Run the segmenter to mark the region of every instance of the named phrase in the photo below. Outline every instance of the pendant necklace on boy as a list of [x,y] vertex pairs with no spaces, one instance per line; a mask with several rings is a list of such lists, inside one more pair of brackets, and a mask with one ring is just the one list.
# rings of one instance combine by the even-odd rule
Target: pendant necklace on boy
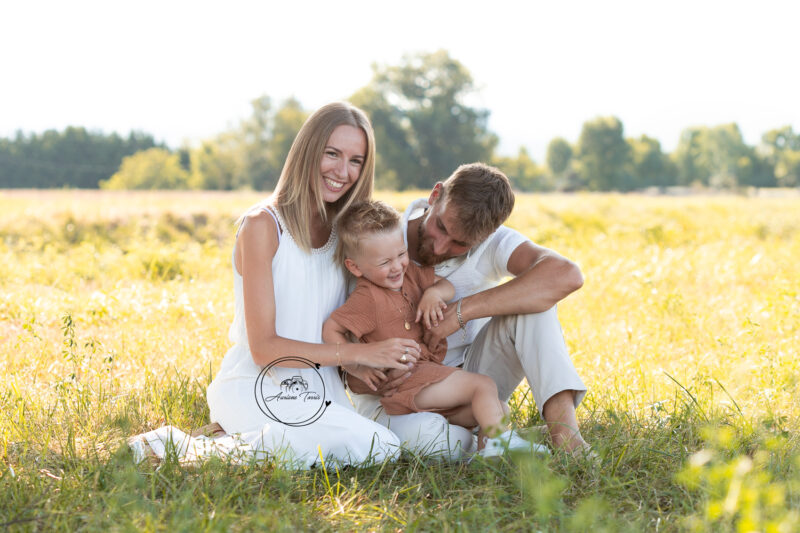
[[400,293],[403,300],[403,310],[395,303],[395,307],[397,307],[398,311],[403,317],[405,330],[410,331],[411,329],[411,324],[407,317],[405,310],[405,305],[407,304],[409,309],[414,309],[410,302],[407,298],[405,293],[401,288]]

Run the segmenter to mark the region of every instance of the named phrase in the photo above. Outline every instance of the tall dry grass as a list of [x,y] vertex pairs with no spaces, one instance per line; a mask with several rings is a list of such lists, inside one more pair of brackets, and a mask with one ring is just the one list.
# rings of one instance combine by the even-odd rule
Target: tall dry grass
[[[67,528],[106,529],[282,529],[605,530],[784,530],[798,527],[798,420],[797,393],[800,302],[795,264],[800,257],[800,199],[726,196],[673,198],[630,195],[520,195],[509,225],[581,264],[586,286],[559,304],[559,314],[574,361],[590,390],[579,413],[585,434],[601,457],[599,465],[554,458],[472,466],[431,464],[410,454],[394,465],[332,474],[284,472],[269,465],[238,468],[214,462],[188,471],[168,461],[158,469],[132,466],[123,437],[167,422],[188,429],[208,422],[204,391],[229,345],[226,332],[232,316],[231,250],[236,216],[262,196],[256,193],[120,193],[77,191],[0,191],[0,524],[23,529]],[[512,399],[514,418],[521,426],[540,422],[523,384]],[[401,210],[417,193],[379,193],[380,197]]]

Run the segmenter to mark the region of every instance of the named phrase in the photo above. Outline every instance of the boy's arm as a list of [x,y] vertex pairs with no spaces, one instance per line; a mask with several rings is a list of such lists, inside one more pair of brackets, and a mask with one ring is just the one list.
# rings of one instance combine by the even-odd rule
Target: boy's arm
[[454,286],[447,279],[436,276],[434,283],[425,290],[418,305],[415,322],[419,322],[421,318],[424,324],[427,329],[437,326],[439,321],[444,319],[444,315],[443,311],[447,308],[446,302],[452,299],[455,294]]
[[451,300],[455,295],[455,289],[453,285],[450,281],[443,277],[435,276],[434,284],[427,288],[425,292],[430,291],[434,291],[440,298],[446,302]]
[[323,324],[322,333],[322,339],[327,344],[344,344],[349,342],[347,335],[350,332],[332,318],[328,318]]

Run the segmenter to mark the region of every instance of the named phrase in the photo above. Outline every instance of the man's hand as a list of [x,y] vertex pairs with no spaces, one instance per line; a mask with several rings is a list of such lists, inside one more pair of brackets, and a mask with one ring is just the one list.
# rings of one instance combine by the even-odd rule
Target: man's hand
[[460,328],[456,313],[456,305],[450,305],[444,311],[443,318],[438,325],[426,330],[422,338],[429,347],[435,347],[443,340],[453,333],[459,330]]

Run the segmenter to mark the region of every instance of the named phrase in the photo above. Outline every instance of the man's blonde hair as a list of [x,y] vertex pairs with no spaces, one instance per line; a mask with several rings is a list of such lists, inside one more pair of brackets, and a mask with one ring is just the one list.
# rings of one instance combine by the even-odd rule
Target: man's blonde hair
[[[335,217],[354,202],[371,198],[373,187],[375,159],[375,143],[373,130],[370,121],[362,110],[346,102],[337,102],[323,106],[308,118],[294,139],[278,182],[271,198],[275,206],[280,212],[294,241],[306,252],[311,251],[311,239],[309,224],[314,208],[326,222],[331,215]],[[359,177],[351,189],[332,205],[330,214],[323,200],[320,167],[325,148],[333,130],[342,125],[348,125],[359,128],[366,135],[367,149]]]
[[389,231],[400,227],[400,214],[386,203],[375,200],[354,202],[350,207],[341,213],[337,222],[337,231],[339,238],[336,253],[336,258],[339,264],[343,265],[346,258],[352,259],[359,251],[359,240],[370,234]]
[[456,217],[461,225],[464,237],[478,242],[485,239],[507,220],[513,210],[515,198],[510,182],[504,173],[497,168],[481,163],[472,163],[459,166],[453,174],[442,183],[441,191],[436,202],[447,202],[447,207],[455,212]]

